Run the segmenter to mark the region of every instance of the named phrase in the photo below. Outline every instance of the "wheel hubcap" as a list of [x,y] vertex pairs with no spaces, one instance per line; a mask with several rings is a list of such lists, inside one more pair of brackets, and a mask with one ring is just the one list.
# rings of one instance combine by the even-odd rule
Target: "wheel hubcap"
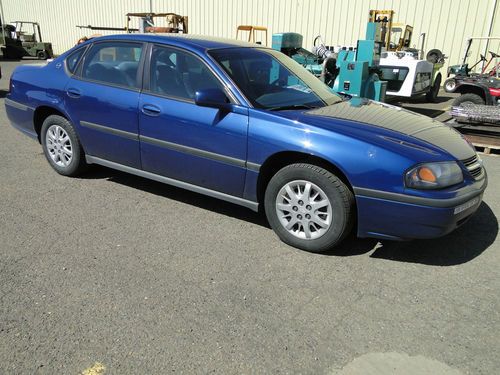
[[48,128],[45,139],[47,149],[50,157],[55,164],[62,167],[67,167],[71,162],[73,153],[72,152],[72,146],[71,141],[68,134],[61,126],[57,125],[52,125]]
[[276,212],[280,222],[287,231],[296,237],[308,240],[319,238],[327,232],[331,224],[332,216],[332,206],[326,194],[318,186],[311,182],[303,180],[296,180],[288,183],[282,187],[277,196],[276,201]]

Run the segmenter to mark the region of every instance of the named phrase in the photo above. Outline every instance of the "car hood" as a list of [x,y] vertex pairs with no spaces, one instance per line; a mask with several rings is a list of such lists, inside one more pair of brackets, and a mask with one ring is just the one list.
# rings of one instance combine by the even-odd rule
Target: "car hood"
[[416,138],[433,145],[447,152],[459,160],[467,159],[475,155],[475,151],[462,135],[452,128],[428,117],[411,112],[402,108],[366,99],[354,98],[328,106],[302,112],[297,120],[312,125],[326,126],[324,119],[338,119],[352,121],[361,125],[366,125],[366,130],[374,132],[373,126],[401,133],[407,136]]

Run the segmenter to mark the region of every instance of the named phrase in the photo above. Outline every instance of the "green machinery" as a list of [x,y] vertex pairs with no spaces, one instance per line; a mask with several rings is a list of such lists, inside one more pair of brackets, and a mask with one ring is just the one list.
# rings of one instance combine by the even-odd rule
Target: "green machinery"
[[315,46],[314,53],[302,48],[302,35],[295,33],[286,33],[274,34],[272,40],[272,48],[280,51],[292,58],[322,80],[334,91],[356,97],[361,97],[385,102],[385,94],[388,83],[379,79],[378,68],[382,47],[380,23],[370,22],[367,28],[366,40],[359,40],[356,49],[343,49],[335,53],[323,45]]
[[5,58],[21,58],[25,56],[37,57],[39,59],[53,58],[52,44],[49,42],[43,42],[39,24],[35,22],[25,21],[17,21],[12,24],[4,25],[2,27],[2,37],[3,41],[2,46],[2,53]]

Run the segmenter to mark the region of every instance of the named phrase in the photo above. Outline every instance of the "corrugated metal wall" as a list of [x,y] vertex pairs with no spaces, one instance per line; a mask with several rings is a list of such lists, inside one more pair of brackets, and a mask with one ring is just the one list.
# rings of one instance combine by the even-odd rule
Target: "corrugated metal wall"
[[[273,32],[293,31],[303,34],[305,47],[310,49],[314,36],[321,34],[328,45],[354,45],[357,39],[364,37],[369,9],[395,9],[397,20],[414,26],[413,44],[418,43],[418,35],[424,31],[427,35],[426,49],[439,48],[449,57],[448,62],[457,64],[463,52],[465,38],[469,36],[487,36],[496,2],[495,19],[492,30],[492,36],[500,36],[500,0],[150,0],[2,0],[6,21],[13,21],[18,19],[39,21],[44,38],[53,42],[55,52],[60,53],[71,47],[80,36],[93,33],[84,29],[77,29],[74,25],[125,26],[125,12],[149,12],[151,4],[154,12],[173,12],[189,16],[190,33],[235,38],[237,25],[246,24],[267,26],[269,30],[269,44]],[[485,49],[486,43],[474,43],[470,61],[475,60]],[[499,53],[500,41],[489,43],[489,49]]]

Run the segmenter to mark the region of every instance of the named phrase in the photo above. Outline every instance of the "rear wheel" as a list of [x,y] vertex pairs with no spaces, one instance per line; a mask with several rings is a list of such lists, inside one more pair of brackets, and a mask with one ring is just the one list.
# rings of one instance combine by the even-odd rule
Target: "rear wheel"
[[63,117],[58,115],[52,115],[47,117],[43,123],[41,131],[41,141],[44,153],[52,168],[62,175],[69,176],[76,176],[85,170],[87,166],[85,159],[85,155],[80,143],[79,139],[71,123]]
[[265,195],[265,210],[269,223],[280,239],[289,245],[313,252],[323,252],[329,250],[341,241],[349,232],[352,226],[354,213],[354,201],[353,194],[339,178],[330,172],[320,167],[309,164],[293,164],[283,168],[274,175],[268,184]]
[[453,101],[452,106],[460,106],[464,104],[483,104],[484,106],[485,102],[484,99],[480,96],[476,94],[471,93],[467,93],[461,95]]

